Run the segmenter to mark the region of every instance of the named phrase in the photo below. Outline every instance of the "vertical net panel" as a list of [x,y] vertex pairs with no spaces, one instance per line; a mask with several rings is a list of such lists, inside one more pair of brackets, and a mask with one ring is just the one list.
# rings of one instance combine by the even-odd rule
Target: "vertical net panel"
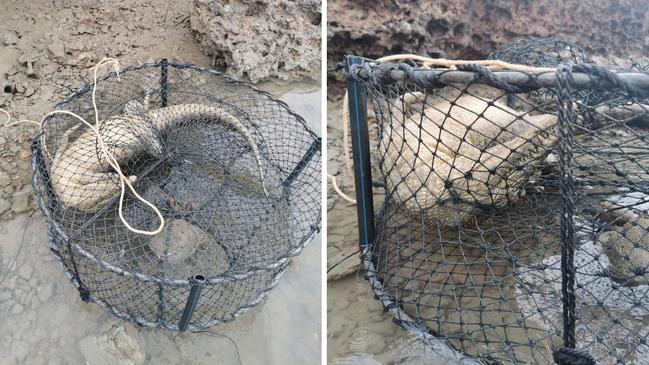
[[[645,273],[649,260],[646,218],[646,175],[649,164],[646,134],[649,129],[649,108],[627,88],[602,76],[603,68],[577,68],[574,88],[558,99],[556,73],[529,74],[492,72],[477,66],[458,67],[461,71],[416,69],[406,64],[367,63],[350,69],[348,73],[366,88],[368,100],[377,119],[369,137],[378,143],[373,153],[377,155],[385,200],[376,213],[377,239],[367,251],[366,266],[369,275],[381,285],[375,289],[389,309],[398,308],[396,319],[404,326],[431,333],[446,340],[452,348],[490,363],[515,364],[551,364],[556,350],[572,344],[564,342],[562,250],[562,212],[566,212],[564,193],[574,202],[572,219],[563,222],[574,238],[574,324],[569,324],[584,359],[591,355],[599,363],[646,363],[646,339],[649,329],[645,309],[649,293]],[[567,113],[564,139],[570,137],[573,157],[560,148],[559,111]],[[611,98],[595,103],[579,91],[590,88],[594,92],[606,88]],[[567,180],[561,176],[561,158],[567,158],[572,171],[573,192],[566,188]],[[546,97],[535,97],[533,90],[543,92]],[[647,74],[635,73],[646,82]]]

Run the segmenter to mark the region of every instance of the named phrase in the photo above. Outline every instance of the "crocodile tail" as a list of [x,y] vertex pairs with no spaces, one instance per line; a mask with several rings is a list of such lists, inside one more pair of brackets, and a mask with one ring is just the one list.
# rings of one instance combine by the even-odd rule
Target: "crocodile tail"
[[252,151],[256,161],[260,178],[265,195],[268,196],[268,192],[266,186],[263,165],[261,155],[258,146],[247,127],[239,120],[223,109],[215,107],[196,104],[180,104],[152,110],[147,113],[157,127],[162,130],[188,122],[199,120],[210,121],[217,120],[232,127],[243,136]]

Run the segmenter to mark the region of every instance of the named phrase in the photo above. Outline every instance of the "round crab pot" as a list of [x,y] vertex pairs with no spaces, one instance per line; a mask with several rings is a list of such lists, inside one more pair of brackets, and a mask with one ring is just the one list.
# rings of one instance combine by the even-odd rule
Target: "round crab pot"
[[[297,255],[319,229],[320,219],[321,141],[301,117],[289,109],[287,105],[251,85],[214,71],[191,65],[163,61],[131,67],[99,79],[96,88],[96,101],[103,149],[95,134],[75,117],[60,113],[49,117],[32,141],[33,182],[38,202],[48,221],[51,247],[71,281],[79,290],[83,300],[97,303],[117,316],[144,326],[178,330],[198,330],[231,320],[258,304],[277,283],[292,257]],[[73,112],[92,123],[95,119],[92,100],[93,85],[86,85],[58,104],[55,109]],[[157,208],[164,219],[164,228],[154,236],[135,231],[155,231],[162,223],[155,211],[127,187],[121,200],[121,181],[109,163],[112,154],[137,194]]]

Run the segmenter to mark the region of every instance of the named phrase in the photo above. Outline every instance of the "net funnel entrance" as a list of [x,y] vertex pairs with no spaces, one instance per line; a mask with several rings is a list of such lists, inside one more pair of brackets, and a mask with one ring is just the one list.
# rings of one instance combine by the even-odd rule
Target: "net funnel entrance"
[[[385,63],[349,56],[346,64],[357,197],[372,209],[372,185],[386,196],[368,216],[358,204],[360,236],[364,267],[375,294],[400,325],[425,337],[440,339],[471,363],[498,364],[649,364],[649,186],[649,74],[640,70],[613,72],[594,64],[561,65],[554,71],[535,73],[490,69],[476,64],[458,66],[455,70],[418,67],[404,63]],[[598,101],[587,96],[604,91],[609,96]],[[361,151],[370,146],[374,167]],[[371,112],[367,120],[359,110],[367,107]]]
[[[231,320],[260,303],[276,284],[290,262],[320,228],[321,139],[308,128],[304,120],[285,104],[251,85],[214,71],[191,65],[163,61],[131,67],[99,79],[96,90],[99,121],[97,127],[107,151],[114,156],[138,194],[158,208],[166,223],[161,232],[153,236],[134,232],[126,227],[120,217],[120,180],[91,130],[70,115],[59,114],[49,117],[32,141],[33,182],[39,205],[47,218],[51,248],[84,300],[98,303],[117,316],[144,326],[178,330],[198,330]],[[156,213],[126,188],[121,215],[135,230],[154,231],[161,223]],[[95,121],[92,103],[92,85],[87,85],[57,104],[56,109],[74,112],[88,121]]]

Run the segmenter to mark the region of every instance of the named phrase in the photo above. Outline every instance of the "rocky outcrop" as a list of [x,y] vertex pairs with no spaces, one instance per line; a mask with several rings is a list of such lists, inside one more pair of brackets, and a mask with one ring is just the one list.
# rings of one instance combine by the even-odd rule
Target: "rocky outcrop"
[[131,326],[114,325],[100,335],[86,337],[79,342],[79,346],[81,353],[88,364],[107,365],[139,365],[144,364],[146,358],[144,341],[135,328]]
[[191,26],[202,46],[203,51],[214,58],[215,66],[225,67],[228,73],[256,82],[275,77],[284,80],[300,78],[304,76],[319,79],[320,71],[320,41],[321,5],[319,0],[299,0],[295,1],[285,0],[228,0],[224,1],[204,0],[194,0],[194,7],[190,19]]
[[483,59],[500,46],[523,37],[545,37],[555,35],[562,35],[584,47],[590,54],[610,58],[616,56],[626,59],[640,58],[649,52],[649,2],[642,0],[547,0],[533,1],[501,0],[475,1],[471,0],[443,1],[367,1],[333,0],[328,2],[328,65],[332,65],[346,54],[353,54],[376,58],[389,54],[408,53],[458,59]]

